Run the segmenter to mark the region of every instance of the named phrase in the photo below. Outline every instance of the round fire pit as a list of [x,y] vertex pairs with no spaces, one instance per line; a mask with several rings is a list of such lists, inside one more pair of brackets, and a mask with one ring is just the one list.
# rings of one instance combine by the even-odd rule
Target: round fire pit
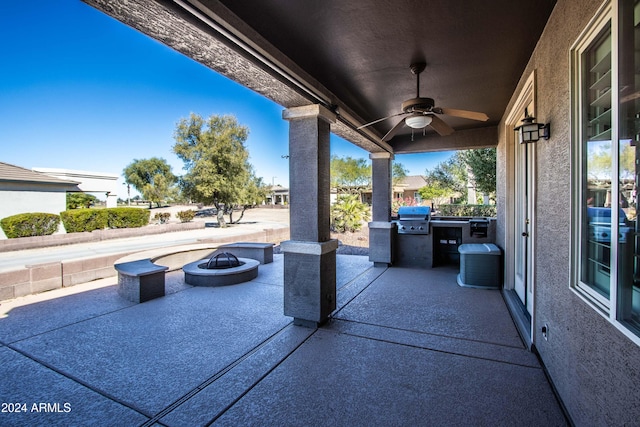
[[223,286],[241,283],[257,278],[259,261],[246,258],[238,258],[230,253],[224,252],[213,256],[209,259],[199,260],[185,265],[183,268],[186,283],[193,286]]

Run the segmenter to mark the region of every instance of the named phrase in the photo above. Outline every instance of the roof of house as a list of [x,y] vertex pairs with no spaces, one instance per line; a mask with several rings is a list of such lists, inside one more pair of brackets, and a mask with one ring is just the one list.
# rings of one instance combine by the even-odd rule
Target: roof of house
[[413,175],[411,176],[407,176],[398,183],[397,187],[401,187],[409,189],[418,189],[423,187],[427,185],[425,177],[421,175]]
[[33,171],[28,169],[2,162],[0,162],[0,181],[9,182],[24,182],[48,184],[67,184],[74,187],[78,182],[69,180],[65,180],[47,175],[43,173]]

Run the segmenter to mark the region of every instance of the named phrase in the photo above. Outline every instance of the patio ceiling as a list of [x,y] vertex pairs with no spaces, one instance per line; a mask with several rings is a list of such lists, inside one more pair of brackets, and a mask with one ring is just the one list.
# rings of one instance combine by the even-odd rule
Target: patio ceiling
[[[338,121],[332,128],[333,132],[371,152],[388,151],[399,153],[441,150],[495,145],[497,141],[497,126],[551,12],[556,0],[521,1],[505,0],[484,1],[440,0],[421,1],[395,0],[354,1],[210,0],[84,0],[89,3],[236,81],[288,108],[317,102],[338,113]],[[408,66],[414,62],[426,62],[427,68],[421,76],[420,96],[434,98],[436,106],[483,112],[489,116],[487,123],[446,116],[440,116],[457,131],[452,136],[442,137],[430,130],[424,138],[420,130],[413,137],[407,126],[387,144],[380,139],[400,118],[396,117],[383,121],[363,130],[355,129],[360,125],[401,111],[402,102],[416,96],[416,81]]]

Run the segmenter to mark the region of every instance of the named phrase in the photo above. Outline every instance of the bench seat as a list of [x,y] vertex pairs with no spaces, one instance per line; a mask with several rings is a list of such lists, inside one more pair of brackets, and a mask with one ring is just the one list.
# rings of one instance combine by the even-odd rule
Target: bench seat
[[168,269],[168,267],[155,264],[149,259],[144,259],[117,264],[113,265],[118,274],[118,292],[120,296],[130,301],[138,303],[144,302],[156,298],[161,297],[165,295],[165,273]]
[[267,264],[273,262],[273,251],[274,243],[246,242],[233,242],[235,243],[226,244],[219,246],[217,253],[224,252],[229,252],[240,258],[248,258],[256,260],[263,264]]

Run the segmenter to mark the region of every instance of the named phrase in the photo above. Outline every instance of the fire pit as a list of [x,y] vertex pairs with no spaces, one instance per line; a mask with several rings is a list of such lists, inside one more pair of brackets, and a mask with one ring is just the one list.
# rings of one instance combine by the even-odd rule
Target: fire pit
[[232,268],[238,267],[245,264],[245,263],[239,260],[236,256],[228,252],[224,252],[219,254],[212,256],[207,263],[203,263],[197,266],[200,268],[211,269],[217,270]]
[[214,254],[211,258],[196,261],[183,266],[183,270],[185,277],[185,283],[194,286],[223,286],[241,283],[247,281],[254,279],[258,274],[258,269],[259,261],[246,258],[239,258],[232,254],[227,252]]

